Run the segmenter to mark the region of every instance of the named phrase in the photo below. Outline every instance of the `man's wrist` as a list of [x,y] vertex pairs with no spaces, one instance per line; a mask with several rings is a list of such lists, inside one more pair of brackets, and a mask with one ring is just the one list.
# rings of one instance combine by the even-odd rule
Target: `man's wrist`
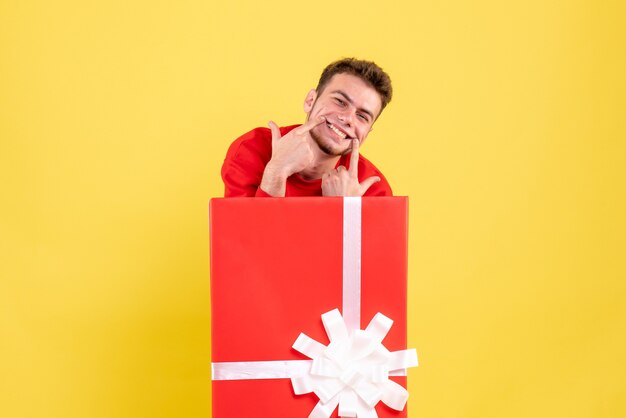
[[281,197],[285,195],[286,181],[290,174],[282,167],[273,163],[270,161],[265,168],[260,186],[261,190],[270,195],[276,197]]
[[264,178],[266,174],[267,175],[274,179],[285,181],[292,174],[282,165],[271,160],[270,160],[266,166],[264,172]]

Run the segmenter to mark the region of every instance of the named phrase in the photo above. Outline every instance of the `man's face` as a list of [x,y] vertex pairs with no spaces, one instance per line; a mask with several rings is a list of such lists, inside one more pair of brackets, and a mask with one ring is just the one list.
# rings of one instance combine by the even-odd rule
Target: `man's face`
[[324,116],[327,121],[317,126],[310,131],[312,137],[323,152],[329,155],[342,155],[350,151],[353,138],[357,138],[361,144],[372,128],[374,122],[381,110],[381,100],[379,95],[375,90],[359,77],[349,74],[341,73],[333,76],[321,92],[310,91],[305,101],[304,108],[308,115],[308,119]]

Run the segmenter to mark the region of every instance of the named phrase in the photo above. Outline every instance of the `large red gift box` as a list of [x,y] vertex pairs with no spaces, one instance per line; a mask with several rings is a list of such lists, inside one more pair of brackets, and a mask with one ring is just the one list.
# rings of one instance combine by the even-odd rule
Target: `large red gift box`
[[[276,198],[254,199],[246,198],[212,199],[210,205],[211,291],[212,319],[212,363],[308,360],[305,356],[291,347],[301,332],[325,345],[330,342],[319,316],[336,308],[342,311],[344,198]],[[359,199],[361,214],[361,237],[360,328],[364,329],[379,311],[394,321],[382,344],[390,351],[406,350],[407,230],[407,197],[376,197]],[[212,386],[213,418],[254,417],[308,417],[319,401],[315,394],[296,395],[289,378],[234,380],[219,380],[213,379]],[[399,413],[381,402],[375,407],[379,417],[407,417],[406,407]],[[393,380],[406,388],[406,376],[389,376]],[[337,409],[332,416],[337,417]]]

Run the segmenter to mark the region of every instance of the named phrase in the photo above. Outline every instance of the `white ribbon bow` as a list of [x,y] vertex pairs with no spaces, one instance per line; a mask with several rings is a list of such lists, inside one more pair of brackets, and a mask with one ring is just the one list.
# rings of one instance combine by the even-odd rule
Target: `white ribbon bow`
[[377,417],[375,407],[379,400],[395,410],[403,410],[408,398],[407,390],[388,378],[391,371],[401,370],[418,365],[417,355],[415,349],[390,352],[382,345],[382,341],[393,324],[392,320],[380,313],[376,314],[365,330],[355,330],[350,334],[338,309],[322,314],[322,321],[330,341],[327,347],[301,332],[292,347],[313,360],[309,373],[291,379],[294,391],[297,395],[314,392],[320,400],[308,418],[329,418],[338,405],[340,417],[357,417],[362,418]]

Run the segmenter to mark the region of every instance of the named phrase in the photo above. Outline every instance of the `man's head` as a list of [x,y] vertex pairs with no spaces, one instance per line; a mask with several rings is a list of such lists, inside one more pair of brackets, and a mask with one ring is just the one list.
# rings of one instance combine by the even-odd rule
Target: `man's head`
[[376,90],[380,97],[381,103],[381,112],[392,99],[392,87],[390,77],[378,65],[373,62],[355,59],[356,58],[344,58],[328,65],[323,71],[320,77],[316,90],[319,96],[333,76],[337,74],[349,74],[360,78],[367,84]]
[[304,109],[307,114],[308,119],[323,116],[327,121],[317,126],[310,131],[311,135],[321,150],[328,155],[341,155],[350,152],[352,139],[356,138],[361,143],[365,140],[375,121],[391,99],[392,93],[391,82],[388,75],[374,63],[350,58],[334,62],[325,68],[320,78],[317,88],[309,92],[304,103]]

